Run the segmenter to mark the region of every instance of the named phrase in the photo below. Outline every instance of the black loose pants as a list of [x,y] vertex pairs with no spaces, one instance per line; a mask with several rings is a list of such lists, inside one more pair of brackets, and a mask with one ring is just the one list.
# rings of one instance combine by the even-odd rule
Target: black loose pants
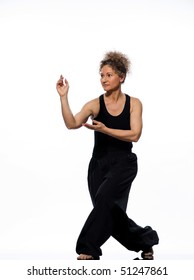
[[137,173],[137,156],[133,153],[128,154],[121,152],[110,154],[100,158],[93,156],[90,161],[88,173],[88,185],[90,194],[94,208],[89,215],[84,225],[77,241],[76,250],[77,254],[85,254],[97,257],[102,255],[101,247],[111,235],[119,242],[129,250],[138,252],[141,250],[146,250],[154,245],[158,244],[159,239],[157,233],[149,226],[142,228],[127,216],[126,211],[129,193],[132,183]]

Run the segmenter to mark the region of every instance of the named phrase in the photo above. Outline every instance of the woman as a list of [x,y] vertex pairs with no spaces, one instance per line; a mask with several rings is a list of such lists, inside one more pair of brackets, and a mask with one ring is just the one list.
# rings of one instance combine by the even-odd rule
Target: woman
[[[94,131],[95,140],[93,152],[88,171],[88,182],[89,190],[93,205],[93,209],[89,215],[82,229],[77,242],[76,251],[79,255],[77,260],[98,260],[102,254],[101,247],[111,235],[129,250],[138,252],[142,251],[142,257],[145,259],[153,259],[153,245],[157,245],[159,240],[157,233],[149,226],[141,227],[128,217],[126,213],[129,192],[133,181],[137,173],[137,157],[132,151],[132,142],[137,142],[141,136],[142,128],[142,105],[139,99],[127,95],[122,92],[121,86],[125,79],[130,66],[130,62],[127,56],[119,52],[107,52],[100,64],[100,69],[101,83],[105,93],[85,104],[79,113],[73,115],[68,102],[68,94],[69,86],[68,81],[61,76],[56,86],[58,92],[60,96],[63,117],[65,124],[68,129],[76,129],[83,126]],[[87,123],[89,116],[94,120],[92,124]]]

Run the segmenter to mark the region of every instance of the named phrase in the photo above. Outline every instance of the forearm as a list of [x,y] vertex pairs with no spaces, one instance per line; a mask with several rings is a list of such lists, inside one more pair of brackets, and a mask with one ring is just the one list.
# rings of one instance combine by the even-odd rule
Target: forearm
[[61,104],[61,108],[63,119],[67,128],[70,129],[76,128],[76,121],[74,116],[70,108],[67,96],[62,96],[64,97],[60,97]]
[[105,124],[94,119],[92,124],[84,123],[83,125],[89,129],[100,132],[120,140],[122,141],[131,142],[137,142],[139,139],[141,135],[143,125],[142,120],[142,106],[139,100],[135,99],[136,105],[136,107],[133,103],[133,109],[131,113],[130,114],[130,130],[116,129],[107,127]]
[[114,129],[106,127],[105,127],[103,131],[101,132],[103,133],[120,140],[128,142],[137,142],[139,139],[141,135],[141,134],[140,130],[139,132],[132,130],[126,130]]

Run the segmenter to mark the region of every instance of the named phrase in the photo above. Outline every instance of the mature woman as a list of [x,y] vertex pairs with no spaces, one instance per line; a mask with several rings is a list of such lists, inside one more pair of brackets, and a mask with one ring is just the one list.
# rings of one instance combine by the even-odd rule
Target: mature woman
[[[69,86],[68,81],[61,76],[57,83],[56,87],[60,97],[63,117],[65,124],[68,129],[76,129],[83,126],[94,131],[95,140],[92,157],[89,164],[88,175],[88,182],[89,190],[93,205],[93,209],[89,215],[82,229],[77,242],[76,251],[79,255],[77,260],[98,260],[102,254],[101,247],[111,235],[129,250],[138,252],[142,251],[141,255],[145,259],[153,259],[153,245],[157,245],[159,240],[157,233],[149,226],[141,227],[128,217],[126,213],[129,192],[133,181],[137,173],[137,157],[132,151],[132,142],[137,142],[141,136],[142,128],[142,105],[139,99],[130,96],[122,92],[121,87],[124,82],[130,66],[130,62],[127,56],[119,52],[107,52],[100,64],[100,74],[102,86],[105,92],[101,95],[85,104],[78,114],[73,115],[68,102],[68,94]],[[90,116],[93,120],[92,124],[86,123]]]

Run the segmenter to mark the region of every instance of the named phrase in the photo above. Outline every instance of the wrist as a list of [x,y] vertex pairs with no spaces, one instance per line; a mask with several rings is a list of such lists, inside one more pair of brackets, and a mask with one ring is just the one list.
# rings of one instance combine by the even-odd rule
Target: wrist
[[67,101],[67,95],[66,94],[64,95],[60,95],[60,100],[63,101]]
[[109,133],[110,129],[111,128],[109,128],[104,125],[102,133],[103,132],[105,134],[109,135],[110,131]]

